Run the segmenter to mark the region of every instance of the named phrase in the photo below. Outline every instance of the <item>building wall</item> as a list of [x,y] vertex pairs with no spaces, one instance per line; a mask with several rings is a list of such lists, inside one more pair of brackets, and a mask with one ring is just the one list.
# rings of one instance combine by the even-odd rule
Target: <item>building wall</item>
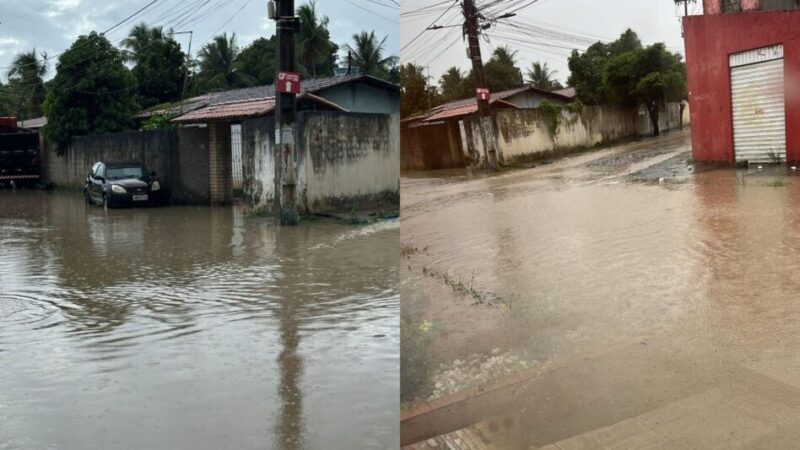
[[[298,161],[298,182],[297,189],[301,203],[300,208],[304,212],[321,213],[357,208],[388,207],[396,208],[399,203],[399,132],[393,128],[395,121],[388,115],[323,112],[305,112],[298,115],[298,134],[296,143],[300,157]],[[244,195],[249,204],[269,210],[273,207],[275,163],[273,123],[258,119],[242,122],[244,181]]]
[[[539,109],[500,110],[493,113],[497,131],[497,147],[503,162],[507,164],[536,157],[540,155],[556,153],[573,149],[585,148],[629,137],[652,134],[652,129],[646,115],[644,123],[636,109],[607,106],[584,107],[580,112],[571,112],[565,109],[561,111],[555,129],[551,129],[554,123]],[[663,125],[662,131],[680,127],[678,105],[671,105],[666,109],[670,112],[662,114],[660,121]],[[466,122],[473,131],[472,135],[477,137],[477,120],[473,118]]]
[[120,133],[75,137],[63,155],[58,155],[48,149],[45,169],[49,182],[60,188],[78,190],[82,190],[88,173],[94,163],[100,161],[121,161],[130,160],[141,161],[151,170],[155,171],[165,190],[175,203],[200,204],[208,204],[208,154],[206,145],[207,139],[207,130],[200,128],[175,130],[136,131]]
[[779,44],[784,45],[784,66],[786,86],[787,161],[794,162],[800,161],[800,138],[798,126],[800,119],[800,95],[797,91],[800,78],[800,41],[795,30],[800,29],[800,11],[782,11],[734,14],[695,16],[684,18],[685,42],[690,112],[691,110],[693,157],[699,161],[734,163],[735,159],[733,143],[732,108],[729,54]]
[[409,127],[403,127],[401,133],[401,170],[422,170],[443,169],[459,167],[464,167],[466,163],[460,140],[461,136],[458,121],[449,121],[429,125]]

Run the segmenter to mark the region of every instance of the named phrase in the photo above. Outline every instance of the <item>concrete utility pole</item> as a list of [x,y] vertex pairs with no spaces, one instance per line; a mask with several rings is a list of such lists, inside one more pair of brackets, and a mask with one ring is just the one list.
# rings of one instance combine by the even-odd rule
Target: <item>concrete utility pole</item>
[[296,96],[300,91],[300,78],[296,71],[295,48],[295,32],[296,22],[294,0],[277,0],[277,69],[278,75],[275,81],[276,95],[275,118],[275,198],[274,207],[277,220],[284,225],[295,225],[299,223],[296,186],[297,180],[297,158],[295,142],[296,114]]
[[468,41],[468,51],[472,64],[474,77],[476,85],[476,96],[479,114],[479,126],[481,141],[485,153],[484,157],[488,167],[493,170],[497,170],[497,155],[495,147],[495,133],[490,111],[490,93],[486,85],[483,69],[479,38],[478,12],[475,6],[474,0],[464,0],[462,5],[465,22],[464,26]]

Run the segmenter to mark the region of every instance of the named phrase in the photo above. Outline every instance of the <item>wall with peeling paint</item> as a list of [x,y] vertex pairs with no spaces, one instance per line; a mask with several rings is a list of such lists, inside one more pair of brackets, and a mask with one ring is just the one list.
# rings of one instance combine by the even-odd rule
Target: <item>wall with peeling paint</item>
[[[608,106],[582,107],[579,113],[563,109],[559,113],[556,122],[540,109],[500,110],[492,113],[497,132],[497,148],[502,162],[507,164],[544,154],[589,147],[629,137],[652,134],[652,128],[646,113],[642,116],[637,108],[627,108]],[[662,112],[659,119],[661,131],[666,131],[680,127],[678,104],[671,104]],[[472,129],[472,136],[479,136],[476,117],[464,122]],[[475,142],[476,149],[480,147],[480,143]]]
[[[399,128],[397,120],[387,114],[361,114],[330,112],[305,112],[298,115],[298,131],[296,142],[299,157],[297,190],[303,212],[318,213],[365,208],[399,208]],[[243,176],[243,190],[246,201],[253,206],[271,210],[274,196],[274,176],[275,168],[273,123],[259,119],[242,122]]]

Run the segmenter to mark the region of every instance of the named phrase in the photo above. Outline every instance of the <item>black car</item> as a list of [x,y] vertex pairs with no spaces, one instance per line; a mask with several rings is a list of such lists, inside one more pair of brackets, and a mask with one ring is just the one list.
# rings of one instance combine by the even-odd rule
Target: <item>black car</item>
[[150,205],[159,204],[161,200],[162,186],[156,178],[155,172],[149,172],[143,164],[134,161],[126,162],[98,162],[93,165],[87,177],[84,192],[87,203],[108,206],[117,206]]

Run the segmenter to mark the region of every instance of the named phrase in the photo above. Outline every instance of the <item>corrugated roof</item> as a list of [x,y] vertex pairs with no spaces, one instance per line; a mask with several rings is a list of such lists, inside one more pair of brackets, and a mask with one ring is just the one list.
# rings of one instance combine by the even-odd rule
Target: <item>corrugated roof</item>
[[17,126],[21,128],[34,129],[38,129],[44,127],[47,123],[47,117],[44,116],[36,118],[30,119],[17,121]]
[[[460,117],[473,114],[478,111],[478,106],[476,101],[474,104],[457,107],[455,108],[445,109],[428,117],[423,120],[425,122],[429,122]],[[511,108],[515,109],[520,108],[514,104],[501,99],[495,99],[490,102],[490,107],[495,108]]]
[[[263,100],[276,97],[274,85],[260,86],[208,93],[202,96],[191,98],[184,101],[183,109],[184,113],[204,107],[228,103]],[[326,89],[343,84],[357,81],[377,86],[394,91],[399,92],[399,86],[384,80],[368,75],[349,75],[351,76],[322,78],[303,80],[301,84],[301,94],[309,93],[316,94]],[[180,104],[176,103],[165,107],[155,107],[141,113],[137,116],[146,117],[156,114],[163,114],[174,115],[180,113]]]
[[[200,123],[218,121],[227,121],[240,120],[248,118],[265,116],[274,110],[275,106],[275,98],[265,98],[267,99],[238,101],[205,106],[183,114],[171,120],[171,122],[178,123]],[[303,103],[311,103],[320,104],[329,109],[343,111],[347,110],[334,103],[310,93],[306,93],[298,96],[298,102]]]
[[573,87],[568,87],[566,88],[552,91],[552,93],[554,93],[566,97],[574,99],[576,96],[576,89]]
[[[465,115],[471,113],[462,113],[443,116],[446,111],[457,109],[460,111],[466,111],[465,107],[469,106],[473,108],[473,112],[477,110],[477,99],[473,98],[469,98],[446,103],[414,116],[406,118],[404,122],[422,121],[441,120],[442,117],[454,117],[460,115]],[[507,99],[523,92],[530,91],[546,97],[554,98],[566,102],[572,101],[572,98],[556,93],[537,88],[529,85],[526,85],[511,89],[497,92],[491,94],[491,103],[500,100],[506,101]]]

